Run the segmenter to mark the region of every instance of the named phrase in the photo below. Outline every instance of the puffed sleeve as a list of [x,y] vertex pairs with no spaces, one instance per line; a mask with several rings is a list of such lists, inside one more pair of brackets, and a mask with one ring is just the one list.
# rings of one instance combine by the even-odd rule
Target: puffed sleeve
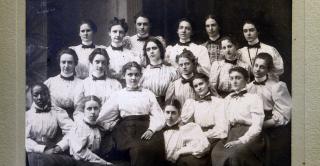
[[272,96],[274,96],[274,106],[272,112],[273,115],[272,118],[275,122],[275,125],[278,126],[285,125],[289,122],[291,118],[292,106],[292,100],[289,92],[285,83],[281,82],[279,82],[273,87],[272,92]]
[[210,83],[212,88],[218,89],[219,81],[219,77],[221,68],[221,64],[220,66],[218,61],[217,61],[213,62],[213,63],[211,67],[210,74],[209,73]]
[[166,62],[172,65],[175,64],[175,63],[171,61],[170,57],[172,53],[172,48],[174,48],[170,45],[168,46],[167,46],[165,54],[165,60],[164,58],[165,62]]
[[199,53],[198,58],[199,56],[198,61],[199,65],[201,66],[205,73],[203,74],[209,75],[210,69],[211,63],[210,65],[210,60],[207,48],[203,46],[199,45]]
[[62,150],[66,150],[68,147],[68,143],[67,139],[68,135],[74,124],[72,120],[69,117],[65,110],[64,110],[60,108],[56,107],[53,109],[51,109],[56,111],[57,119],[59,126],[62,130],[63,135],[64,135],[62,139],[56,144],[61,147]]
[[196,102],[192,99],[187,99],[182,108],[181,113],[181,119],[184,124],[186,124],[190,122],[194,122],[194,115],[195,109],[194,102]]
[[97,119],[97,124],[104,128],[104,130],[112,130],[114,126],[115,126],[119,119],[120,114],[117,93],[115,93],[110,96],[110,97],[103,105],[99,114],[99,116]]
[[263,101],[262,100],[261,96],[252,94],[251,96],[247,98],[247,100],[250,104],[249,109],[251,116],[251,125],[246,133],[238,139],[244,144],[248,142],[253,138],[259,134],[261,132],[264,119]]
[[93,163],[103,164],[105,165],[107,164],[105,160],[102,159],[94,153],[87,147],[88,136],[87,134],[89,133],[84,133],[80,128],[74,127],[76,128],[73,128],[70,134],[69,141],[70,146],[70,150],[72,153],[73,157],[77,160],[82,160],[87,161]]
[[149,127],[148,129],[152,130],[154,132],[159,131],[164,127],[165,123],[165,117],[163,112],[161,108],[156,99],[155,95],[150,91],[149,92],[150,106],[150,120]]
[[168,87],[166,92],[165,99],[165,103],[169,103],[174,97],[176,95],[174,95],[175,93],[175,89],[174,82],[171,82]]
[[29,113],[30,113],[29,110],[26,114],[26,128],[25,139],[26,151],[29,152],[34,152],[43,153],[45,148],[45,145],[43,145],[39,144],[29,137],[31,137],[31,127],[30,125],[28,116],[30,116]]
[[271,77],[272,76],[274,75],[276,78],[280,78],[278,77],[283,74],[284,70],[283,64],[283,60],[280,54],[277,50],[277,49],[273,47],[272,50],[272,52],[273,56],[272,54],[273,59],[274,67],[271,73]]

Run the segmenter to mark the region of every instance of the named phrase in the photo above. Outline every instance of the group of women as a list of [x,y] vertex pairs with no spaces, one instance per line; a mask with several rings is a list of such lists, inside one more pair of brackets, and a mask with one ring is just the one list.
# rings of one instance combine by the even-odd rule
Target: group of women
[[[118,165],[112,161],[124,160],[133,165],[141,166],[160,165],[173,165],[254,166],[269,164],[273,165],[290,165],[290,142],[291,98],[285,83],[278,80],[283,71],[282,58],[275,48],[259,41],[257,25],[250,21],[243,22],[243,34],[249,45],[239,49],[236,41],[230,36],[220,37],[218,21],[213,15],[209,15],[204,22],[209,38],[203,45],[198,45],[191,41],[192,27],[191,22],[187,19],[180,20],[177,32],[179,39],[176,45],[166,47],[163,40],[149,35],[137,40],[143,43],[141,54],[131,50],[124,41],[128,26],[124,19],[113,18],[110,23],[108,31],[112,43],[107,47],[93,44],[93,37],[98,28],[91,20],[81,21],[79,33],[82,43],[62,50],[57,55],[61,71],[57,76],[50,78],[43,83],[36,83],[31,90],[33,102],[31,107],[26,113],[26,142],[27,162],[30,166],[49,165]],[[147,26],[150,22],[146,16],[140,14],[136,21],[136,27],[141,26],[139,20],[145,20]]]

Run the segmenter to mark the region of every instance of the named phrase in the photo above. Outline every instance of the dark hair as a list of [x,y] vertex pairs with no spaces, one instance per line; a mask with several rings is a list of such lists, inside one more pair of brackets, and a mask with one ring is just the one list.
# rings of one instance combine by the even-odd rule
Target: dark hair
[[249,77],[248,71],[244,68],[242,67],[236,66],[238,67],[234,67],[229,70],[229,74],[231,74],[233,72],[237,72],[243,75],[244,78],[246,82],[248,81]]
[[37,82],[39,83],[35,83],[32,87],[31,90],[31,94],[33,94],[33,91],[34,87],[38,86],[42,88],[40,89],[43,89],[50,97],[50,92],[48,87],[43,83],[41,82]]
[[116,25],[120,25],[124,30],[125,33],[127,33],[128,29],[128,25],[125,20],[124,18],[120,19],[116,17],[115,17],[109,22],[109,26],[108,30],[111,31],[111,28]]
[[134,23],[136,23],[136,20],[140,17],[148,19],[149,25],[150,23],[150,19],[146,14],[142,12],[138,12],[134,17]]
[[79,27],[83,25],[84,24],[90,25],[89,26],[95,34],[97,31],[98,30],[96,25],[92,20],[88,19],[85,19],[81,21],[79,25]]
[[150,37],[144,44],[143,49],[143,56],[146,58],[147,64],[150,64],[150,61],[147,55],[146,48],[148,43],[151,42],[155,43],[159,49],[160,53],[160,58],[163,60],[165,56],[165,49],[163,45],[158,39],[154,37]]
[[137,68],[140,74],[142,74],[142,68],[137,62],[133,61],[127,63],[122,67],[122,71],[121,69],[123,77],[125,75],[127,70],[133,67]]
[[208,83],[209,83],[209,77],[206,75],[202,73],[198,73],[194,74],[192,81],[191,80],[190,84],[194,89],[193,81],[196,79],[201,79]]
[[73,60],[75,64],[75,67],[78,63],[78,57],[76,53],[73,49],[69,48],[67,48],[60,50],[58,53],[57,60],[59,64],[60,62],[61,56],[64,54],[68,54],[72,56],[73,58]]
[[255,20],[251,19],[248,19],[244,20],[244,21],[242,25],[242,27],[246,24],[250,24],[254,25],[258,33],[260,32],[260,28],[258,24]]
[[222,41],[227,40],[231,42],[235,47],[237,50],[239,47],[239,45],[235,37],[231,36],[232,35],[228,35],[223,37],[220,39],[220,48],[222,48]]
[[179,29],[179,27],[180,23],[184,21],[189,23],[191,27],[191,32],[193,32],[193,30],[194,24],[192,20],[187,18],[180,18],[182,19],[178,20],[177,29]]
[[94,59],[96,55],[100,54],[100,55],[104,56],[107,62],[106,64],[109,65],[109,63],[110,59],[108,54],[106,50],[102,48],[95,48],[91,54],[89,56],[89,62],[92,63],[93,63],[93,59]]
[[206,16],[204,21],[206,22],[208,19],[212,19],[215,20],[220,30],[220,23],[219,25],[220,20],[219,19],[216,15],[210,14]]
[[181,54],[177,55],[176,58],[176,63],[178,63],[180,58],[183,58],[181,57],[189,59],[193,65],[194,64],[196,67],[197,63],[197,59],[191,51],[185,48],[184,48]]
[[274,67],[273,59],[271,55],[267,53],[260,53],[255,57],[254,62],[255,64],[256,59],[262,59],[266,61],[268,72],[270,72]]
[[87,102],[92,100],[97,102],[100,108],[101,108],[102,104],[100,99],[96,96],[94,95],[89,95],[91,96],[86,96],[81,98],[79,102],[77,103],[76,110],[74,111],[84,112],[85,104]]
[[171,106],[175,107],[178,111],[179,115],[181,112],[181,106],[180,102],[176,99],[173,99],[171,100],[167,103],[166,104],[165,108],[167,106]]

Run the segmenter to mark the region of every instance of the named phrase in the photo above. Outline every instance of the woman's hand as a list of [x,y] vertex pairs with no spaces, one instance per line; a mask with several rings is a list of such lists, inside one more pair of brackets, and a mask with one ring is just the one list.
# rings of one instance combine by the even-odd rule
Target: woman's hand
[[237,141],[232,141],[225,144],[224,147],[227,148],[231,148],[240,144],[241,144],[241,141],[239,140],[235,140]]
[[148,129],[141,137],[141,139],[143,139],[147,140],[151,139],[152,135],[153,137],[154,132],[152,130]]

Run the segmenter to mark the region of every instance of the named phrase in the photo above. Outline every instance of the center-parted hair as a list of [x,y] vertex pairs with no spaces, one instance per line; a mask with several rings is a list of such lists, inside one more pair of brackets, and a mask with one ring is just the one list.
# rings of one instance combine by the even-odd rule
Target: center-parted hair
[[197,59],[191,51],[185,48],[186,49],[183,49],[182,53],[176,56],[176,63],[178,63],[180,58],[185,58],[189,59],[189,60],[195,67],[196,69],[197,63]]
[[207,83],[209,84],[209,77],[206,75],[202,73],[195,73],[191,82],[190,83],[190,84],[194,89],[193,80],[197,79],[201,79]]
[[104,56],[106,60],[106,65],[109,66],[110,59],[108,54],[106,50],[102,48],[95,48],[91,54],[89,56],[89,61],[92,65],[93,61],[93,58],[94,60],[95,56],[99,54],[100,55]]
[[268,72],[270,72],[274,67],[273,59],[271,55],[267,53],[260,53],[255,57],[254,62],[254,64],[257,59],[262,59],[266,61],[266,65],[267,65]]
[[147,61],[147,64],[150,64],[150,61],[148,55],[147,57],[147,53],[146,48],[148,43],[152,42],[156,44],[159,49],[160,53],[160,58],[163,60],[165,57],[165,49],[163,45],[158,39],[154,37],[150,37],[145,43],[143,47],[143,54]]
[[102,103],[101,101],[97,96],[93,95],[89,95],[91,96],[86,96],[82,97],[78,103],[77,102],[76,110],[74,111],[84,112],[86,102],[90,101],[94,101],[98,103],[98,104],[101,109]]
[[109,22],[109,26],[108,31],[110,32],[112,27],[116,25],[120,25],[124,30],[125,33],[127,33],[128,29],[128,25],[125,20],[124,18],[120,19],[116,17],[115,17]]
[[237,66],[238,67],[234,67],[229,70],[229,74],[231,74],[233,72],[237,72],[243,75],[244,78],[247,82],[249,78],[249,76],[248,72],[245,68],[241,67]]
[[239,47],[239,45],[237,40],[234,36],[230,35],[226,35],[228,36],[225,36],[220,39],[220,43],[219,44],[221,49],[222,47],[222,41],[226,40],[232,43],[235,47],[237,50]]
[[122,68],[122,70],[121,70],[123,77],[125,75],[127,70],[133,67],[138,69],[139,73],[142,74],[142,68],[137,62],[133,61],[126,63]]
[[73,58],[73,59],[75,66],[78,64],[78,57],[76,53],[73,49],[69,48],[67,48],[60,50],[58,53],[57,60],[60,65],[60,60],[62,55],[64,54],[68,54],[72,56]]
[[166,108],[168,106],[172,106],[176,108],[177,109],[179,114],[181,113],[181,106],[180,102],[176,99],[174,99],[170,100],[167,104],[166,102]]
[[82,24],[87,24],[92,30],[93,33],[96,33],[97,31],[98,30],[96,25],[92,20],[88,19],[83,19],[85,20],[80,21],[79,25],[79,29],[80,31],[80,26],[84,25]]

